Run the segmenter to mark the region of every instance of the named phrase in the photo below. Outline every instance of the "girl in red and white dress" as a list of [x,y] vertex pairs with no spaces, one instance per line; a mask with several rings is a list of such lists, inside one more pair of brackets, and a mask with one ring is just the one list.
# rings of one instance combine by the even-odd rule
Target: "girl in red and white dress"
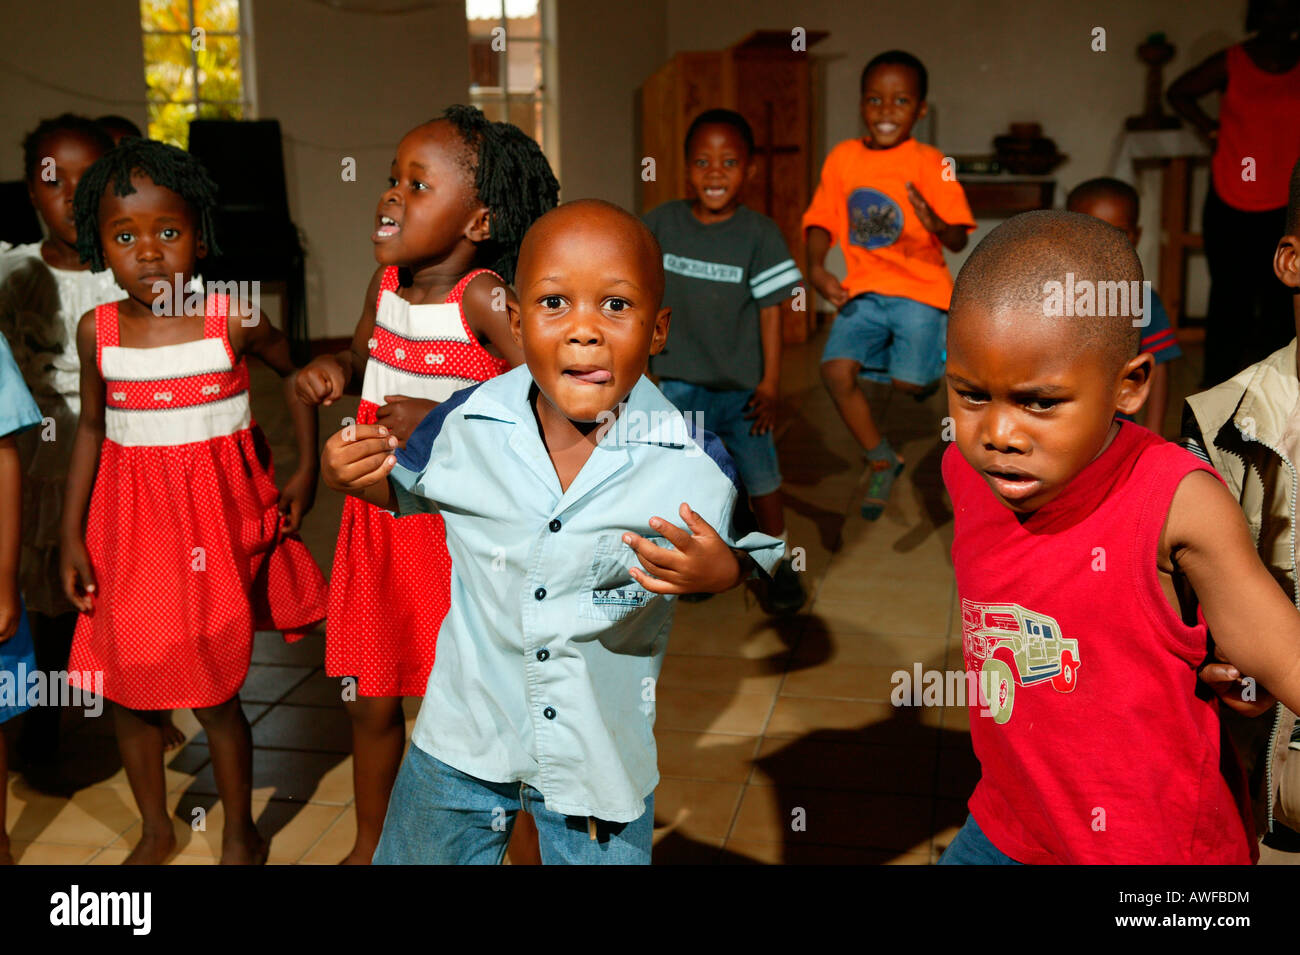
[[[380,198],[372,238],[379,267],[371,280],[350,351],[313,360],[298,376],[298,396],[305,403],[330,405],[359,379],[362,385],[358,422],[387,426],[402,444],[429,411],[459,389],[497,375],[522,362],[522,352],[510,337],[505,306],[519,245],[529,225],[556,204],[558,185],[537,143],[511,124],[489,122],[478,109],[454,105],[439,118],[410,131],[399,143],[387,189]],[[405,747],[404,696],[423,696],[434,659],[438,632],[449,606],[450,563],[441,516],[419,515],[400,519],[358,499],[346,499],[332,573],[327,631],[326,674],[356,680],[342,695],[352,721],[357,835],[345,863],[370,864]]]
[[[159,710],[189,706],[208,734],[216,782],[225,812],[221,862],[264,863],[268,849],[251,816],[252,737],[237,694],[249,668],[254,629],[304,630],[324,617],[327,602],[324,578],[296,532],[314,497],[316,477],[316,415],[295,398],[288,340],[256,310],[209,293],[200,308],[186,308],[196,261],[213,247],[211,221],[215,188],[196,158],[162,143],[133,138],[99,160],[83,176],[75,198],[78,248],[95,270],[108,266],[129,297],[88,312],[78,324],[82,400],[63,515],[61,575],[66,593],[82,613],[74,636],[69,671],[103,673],[103,695],[111,700],[124,768],[142,816],[142,836],[126,863],[160,863],[175,849],[175,839],[167,810]],[[280,492],[275,488],[267,442],[251,416],[244,354],[254,353],[284,378],[295,427],[300,465]]]

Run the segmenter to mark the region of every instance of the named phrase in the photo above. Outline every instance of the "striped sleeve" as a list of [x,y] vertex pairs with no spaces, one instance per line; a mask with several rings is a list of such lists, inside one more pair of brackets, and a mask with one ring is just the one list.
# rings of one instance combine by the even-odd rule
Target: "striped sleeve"
[[777,304],[794,294],[794,288],[803,282],[802,274],[790,254],[782,234],[774,222],[763,216],[762,221],[763,227],[750,270],[749,286],[751,294],[760,308]]

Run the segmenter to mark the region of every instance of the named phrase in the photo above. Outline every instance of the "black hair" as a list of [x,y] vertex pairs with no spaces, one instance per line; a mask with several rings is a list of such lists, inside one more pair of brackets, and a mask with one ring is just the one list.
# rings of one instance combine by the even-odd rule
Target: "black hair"
[[1286,222],[1286,230],[1288,235],[1295,236],[1300,236],[1300,160],[1297,161],[1292,170],[1289,182],[1289,195]]
[[1015,215],[996,227],[979,243],[963,265],[955,281],[949,311],[950,327],[963,321],[968,312],[1013,313],[1027,321],[1038,315],[1047,320],[1068,322],[1072,336],[1062,347],[1103,352],[1117,368],[1138,353],[1141,331],[1127,314],[1048,318],[1048,283],[1065,283],[1069,272],[1078,280],[1120,283],[1142,282],[1142,266],[1125,233],[1092,216],[1060,210],[1042,210]]
[[211,254],[219,254],[213,227],[213,216],[216,205],[217,187],[199,160],[191,154],[169,144],[141,138],[127,138],[92,165],[79,182],[74,199],[77,245],[81,261],[90,263],[92,271],[103,271],[105,264],[100,240],[98,216],[100,201],[110,187],[119,196],[131,195],[136,191],[131,182],[132,175],[138,173],[147,177],[156,185],[169,190],[182,197],[193,208],[200,237]]
[[871,59],[863,69],[860,78],[860,94],[865,92],[868,75],[874,68],[884,65],[898,65],[912,69],[917,75],[918,96],[920,101],[925,101],[928,93],[928,73],[925,66],[918,58],[911,54],[900,50],[890,50],[879,54]]
[[472,178],[476,198],[489,209],[490,217],[490,238],[479,246],[478,260],[509,283],[513,282],[519,247],[528,228],[542,215],[557,206],[559,185],[540,146],[517,126],[506,122],[491,122],[478,108],[453,104],[438,119],[451,123],[468,149],[462,165]]
[[751,126],[740,113],[727,109],[710,109],[702,113],[691,122],[685,137],[683,147],[688,157],[692,141],[700,128],[707,125],[724,125],[732,127],[740,136],[746,147],[747,153],[752,156],[755,146],[755,142]]
[[143,134],[141,130],[134,122],[127,118],[116,114],[111,114],[98,117],[95,121],[112,136],[114,132],[120,132],[128,136],[143,138]]
[[65,113],[56,117],[43,120],[30,132],[24,138],[22,142],[24,157],[24,178],[30,182],[35,171],[46,155],[42,147],[46,140],[53,135],[60,132],[67,132],[87,138],[101,148],[106,153],[114,147],[112,138],[97,122],[86,117],[69,113]]
[[1293,30],[1300,25],[1300,11],[1295,3],[1284,0],[1280,3],[1275,0],[1248,0],[1245,21],[1246,33],[1253,34],[1269,28],[1289,27]]
[[1127,203],[1132,211],[1132,224],[1137,225],[1140,212],[1140,200],[1136,189],[1130,184],[1118,179],[1106,177],[1097,177],[1078,184],[1067,196],[1066,209],[1074,211],[1074,207],[1078,204],[1105,198],[1120,200]]

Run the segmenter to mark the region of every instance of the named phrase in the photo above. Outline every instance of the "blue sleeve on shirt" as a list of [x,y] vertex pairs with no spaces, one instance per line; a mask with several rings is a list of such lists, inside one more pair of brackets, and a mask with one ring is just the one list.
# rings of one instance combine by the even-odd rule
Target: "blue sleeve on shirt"
[[0,335],[0,438],[24,431],[41,423],[42,417],[38,407],[27,388],[13,358],[7,340]]
[[481,387],[482,381],[456,392],[427,414],[408,439],[405,448],[399,449],[395,455],[398,464],[409,471],[418,473],[424,470],[431,455],[433,443],[437,438],[448,415],[466,401],[472,393]]
[[1140,351],[1151,351],[1157,364],[1169,362],[1184,356],[1174,333],[1166,310],[1158,294],[1153,288],[1151,295],[1151,306],[1148,326],[1141,329],[1141,340]]

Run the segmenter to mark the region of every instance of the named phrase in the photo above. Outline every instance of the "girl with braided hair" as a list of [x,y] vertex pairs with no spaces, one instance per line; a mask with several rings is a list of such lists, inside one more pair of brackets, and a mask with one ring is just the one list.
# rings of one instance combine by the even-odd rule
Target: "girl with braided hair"
[[[324,578],[296,531],[314,498],[317,469],[317,421],[312,409],[295,399],[288,341],[256,308],[215,293],[186,296],[199,259],[215,249],[212,222],[216,188],[196,158],[170,145],[132,137],[95,162],[80,180],[74,200],[77,249],[94,271],[109,268],[127,297],[86,312],[76,330],[81,372],[81,406],[62,517],[61,575],[65,593],[81,613],[72,643],[69,682],[113,701],[115,729],[126,774],[142,816],[141,838],[125,862],[158,865],[175,849],[176,840],[166,806],[162,710],[189,706],[208,735],[216,783],[225,811],[221,862],[265,863],[269,847],[252,822],[252,738],[238,695],[248,671],[255,629],[275,629],[298,635],[323,618],[327,604]],[[285,379],[297,441],[298,468],[280,491],[274,483],[267,441],[251,417],[245,356],[251,352]]]
[[[429,411],[460,389],[495,376],[524,361],[510,334],[506,303],[519,245],[530,224],[557,203],[558,184],[539,146],[514,125],[490,121],[475,107],[452,106],[440,117],[407,133],[399,143],[387,187],[380,197],[371,238],[379,265],[370,283],[350,351],[315,359],[298,375],[298,398],[311,405],[330,405],[356,382],[362,383],[358,423],[384,425],[403,443]],[[423,696],[434,659],[437,635],[449,607],[451,566],[441,515],[415,515],[401,519],[351,496],[345,503],[331,579],[326,650],[326,674],[355,680],[343,693],[353,728],[353,771],[357,828],[355,845],[343,863],[370,864],[406,744],[402,697]]]

